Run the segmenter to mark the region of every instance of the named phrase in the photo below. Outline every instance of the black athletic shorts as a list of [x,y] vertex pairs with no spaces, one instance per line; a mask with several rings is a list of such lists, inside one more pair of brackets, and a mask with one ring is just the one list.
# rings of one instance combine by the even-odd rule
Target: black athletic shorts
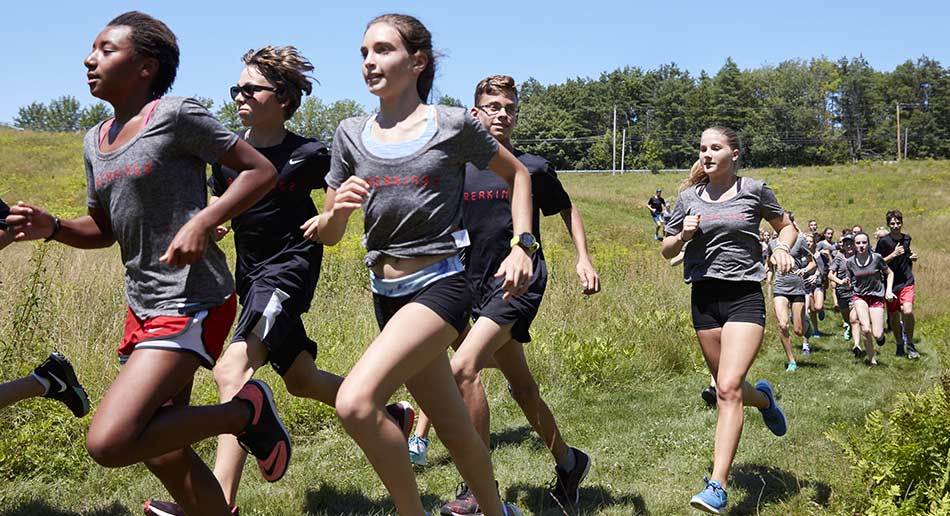
[[414,293],[398,297],[389,297],[373,293],[374,306],[377,322],[381,331],[388,322],[401,308],[410,303],[418,303],[430,309],[451,325],[461,334],[468,325],[471,309],[472,293],[467,276],[463,271],[438,280]]
[[293,299],[293,295],[278,287],[262,281],[252,283],[242,298],[243,308],[232,338],[232,342],[245,341],[251,333],[256,334],[268,350],[267,361],[279,375],[284,376],[302,351],[311,354],[311,360],[315,360],[317,353],[317,344],[308,337],[301,317],[303,312],[301,303]]
[[707,279],[692,284],[691,301],[692,320],[694,328],[698,330],[721,328],[728,322],[737,322],[754,323],[764,327],[766,320],[764,297],[759,283],[752,281],[729,281],[717,279]]
[[782,297],[787,299],[790,304],[799,303],[805,303],[805,295],[793,295],[789,294],[773,293],[773,298]]
[[846,295],[842,295],[841,291],[836,291],[837,306],[842,314],[848,314],[853,304],[851,299],[852,295],[850,294]]
[[480,317],[485,317],[500,325],[512,324],[511,333],[512,338],[521,343],[526,343],[531,341],[529,329],[539,309],[545,291],[548,274],[545,261],[541,259],[534,262],[534,271],[527,291],[520,296],[511,298],[507,301],[503,300],[504,291],[502,287],[504,278],[494,278],[482,287],[474,286],[472,318],[476,320]]

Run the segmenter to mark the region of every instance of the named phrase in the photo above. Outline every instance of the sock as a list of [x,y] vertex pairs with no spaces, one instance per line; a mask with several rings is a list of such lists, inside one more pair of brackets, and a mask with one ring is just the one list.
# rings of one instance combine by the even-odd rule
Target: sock
[[557,466],[562,470],[566,472],[572,471],[576,464],[576,458],[573,449],[568,448],[566,456],[561,460],[557,461]]
[[44,390],[44,397],[49,391],[51,386],[50,381],[46,379],[39,375],[34,372],[30,376],[38,382],[40,383]]

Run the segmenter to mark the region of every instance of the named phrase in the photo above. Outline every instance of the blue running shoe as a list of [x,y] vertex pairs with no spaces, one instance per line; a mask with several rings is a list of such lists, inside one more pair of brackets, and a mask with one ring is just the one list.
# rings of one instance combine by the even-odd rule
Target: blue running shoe
[[705,488],[691,498],[690,503],[692,507],[711,514],[720,514],[727,504],[727,494],[718,481],[709,479],[704,477]]
[[755,385],[755,389],[763,393],[768,399],[770,403],[769,407],[765,409],[760,409],[764,421],[766,425],[773,434],[777,436],[783,436],[787,431],[787,420],[782,410],[776,403],[771,386],[766,380],[759,380]]
[[427,453],[429,445],[429,440],[412,434],[408,441],[409,458],[411,463],[418,466],[427,466]]

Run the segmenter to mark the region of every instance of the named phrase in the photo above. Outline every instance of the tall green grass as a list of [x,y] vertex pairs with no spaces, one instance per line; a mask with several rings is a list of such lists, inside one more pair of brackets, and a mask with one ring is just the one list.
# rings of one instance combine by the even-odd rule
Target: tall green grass
[[[568,442],[591,452],[595,465],[582,496],[581,514],[681,514],[710,462],[715,413],[702,408],[697,395],[708,377],[689,322],[688,293],[680,268],[672,268],[659,256],[645,202],[658,185],[672,198],[680,177],[672,175],[565,176],[561,179],[583,212],[594,261],[603,278],[604,292],[589,298],[582,296],[574,271],[573,248],[559,218],[544,219],[541,229],[552,278],[526,353]],[[886,209],[901,208],[918,254],[918,332],[925,357],[919,362],[897,361],[890,342],[881,369],[868,370],[848,357],[846,344],[835,338],[819,339],[814,356],[794,376],[782,373],[782,354],[771,319],[761,355],[749,376],[772,379],[791,417],[790,435],[774,440],[751,411],[736,463],[731,499],[734,514],[860,513],[867,502],[859,473],[852,471],[846,450],[825,436],[828,431],[861,432],[867,412],[891,407],[898,391],[926,391],[946,366],[942,359],[949,336],[950,246],[944,234],[950,220],[950,162],[905,162],[898,165],[869,165],[745,171],[770,183],[785,207],[836,229],[858,223],[867,229],[880,226]],[[14,245],[0,253],[0,381],[24,375],[53,348],[71,358],[95,405],[118,371],[115,350],[124,313],[123,273],[116,249],[84,251],[33,243]],[[133,514],[143,498],[165,493],[142,467],[103,470],[86,457],[82,445],[89,418],[74,420],[63,407],[47,400],[34,400],[0,411],[0,514]],[[274,486],[260,481],[251,464],[241,496],[243,514],[358,514],[391,512],[384,488],[328,409],[316,402],[289,397],[272,371],[263,369],[261,377],[275,386],[278,403],[297,444],[294,464],[286,479]],[[304,323],[320,347],[318,366],[344,375],[377,333],[358,234],[361,224],[352,224],[342,244],[327,249],[316,299]],[[0,198],[32,201],[69,217],[83,213],[85,192],[79,136],[0,131]],[[543,486],[551,478],[551,457],[529,430],[496,371],[484,374],[492,405],[494,460],[503,493],[534,513],[561,514],[545,497]],[[451,496],[457,476],[444,450],[436,441],[430,458],[435,465],[419,473],[419,485],[430,506]],[[195,403],[213,403],[217,393],[207,371],[196,377]],[[826,332],[838,332],[836,314],[821,325]],[[210,440],[197,448],[208,459],[214,452]],[[221,244],[233,260],[232,239]]]

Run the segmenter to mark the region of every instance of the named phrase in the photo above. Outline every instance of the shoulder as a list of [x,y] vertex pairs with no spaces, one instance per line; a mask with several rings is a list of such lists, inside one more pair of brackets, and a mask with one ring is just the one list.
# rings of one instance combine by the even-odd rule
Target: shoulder
[[516,153],[518,160],[522,162],[532,175],[539,173],[544,173],[556,177],[556,173],[547,160],[540,156],[528,153]]
[[744,176],[740,176],[742,183],[742,188],[747,191],[751,193],[759,194],[768,184],[763,180]]
[[347,136],[359,135],[368,120],[375,115],[369,114],[365,115],[361,115],[347,118],[340,122],[336,131],[339,134]]
[[477,125],[481,125],[466,109],[452,106],[436,105],[432,105],[435,110],[440,129],[446,129],[453,133],[457,133],[469,130]]
[[315,138],[304,137],[290,132],[287,139],[289,145],[293,150],[293,155],[301,157],[311,157],[320,155],[329,154],[328,147],[322,142]]

